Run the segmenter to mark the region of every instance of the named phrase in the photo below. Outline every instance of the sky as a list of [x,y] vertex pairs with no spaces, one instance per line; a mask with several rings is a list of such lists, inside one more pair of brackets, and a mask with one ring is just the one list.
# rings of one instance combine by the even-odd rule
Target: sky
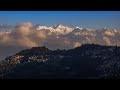
[[107,28],[120,29],[120,11],[0,11],[0,24],[4,24],[15,25],[18,23],[26,22],[30,22],[34,24],[39,24],[49,26],[56,24],[60,24],[74,27],[77,26],[84,28],[84,27],[87,28],[99,29],[102,28]]

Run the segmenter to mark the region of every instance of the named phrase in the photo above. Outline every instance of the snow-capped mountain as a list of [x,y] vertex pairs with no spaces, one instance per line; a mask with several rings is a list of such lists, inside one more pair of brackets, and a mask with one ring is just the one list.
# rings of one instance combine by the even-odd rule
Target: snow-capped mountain
[[[56,24],[52,26],[47,26],[38,24],[34,26],[33,29],[40,31],[41,30],[46,31],[48,35],[56,34],[57,35],[62,35],[63,33],[63,35],[71,33],[75,35],[89,35],[92,33],[96,34],[94,33],[105,35],[111,35],[111,36],[115,34],[120,33],[120,31],[113,29],[113,30],[105,28],[103,28],[95,30],[86,28],[82,28],[78,26],[74,27],[65,26],[61,24]],[[1,33],[5,32],[8,33],[14,30],[16,28],[14,26],[6,25],[0,25],[0,31]]]
[[37,31],[38,30],[46,30],[47,31],[49,35],[53,34],[53,33],[58,35],[61,34],[66,34],[70,32],[72,32],[73,28],[59,24],[60,25],[54,25],[49,27],[47,26],[43,26],[39,25],[35,27]]
[[67,26],[65,26],[60,24],[58,25],[54,25],[49,27],[47,26],[42,26],[40,25],[36,26],[36,30],[45,30],[50,31],[48,32],[52,34],[53,33],[58,35],[61,34],[67,34],[71,32],[75,33],[78,32],[89,31],[93,31],[91,29],[83,28],[78,27],[78,26],[74,28]]
[[77,28],[76,26],[72,32],[71,32],[73,35],[80,36],[92,35],[96,35],[96,34],[95,30],[85,28],[81,28],[77,26]]

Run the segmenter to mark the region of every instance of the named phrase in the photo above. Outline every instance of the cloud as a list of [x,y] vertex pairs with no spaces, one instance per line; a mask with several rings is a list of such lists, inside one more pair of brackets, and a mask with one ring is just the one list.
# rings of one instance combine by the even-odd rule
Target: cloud
[[77,47],[81,45],[80,42],[75,42],[74,45],[74,47]]
[[113,32],[109,31],[105,31],[105,34],[109,36],[114,36],[116,34]]
[[[18,52],[21,50],[33,47],[42,46],[44,45],[50,49],[69,49],[80,46],[82,44],[88,43],[92,43],[108,45],[120,44],[119,40],[120,34],[110,31],[104,31],[97,33],[96,31],[84,30],[80,30],[72,32],[71,30],[74,28],[68,28],[68,29],[67,33],[63,34],[56,33],[59,32],[64,32],[64,30],[59,29],[59,31],[56,31],[55,28],[53,33],[50,27],[50,30],[48,30],[49,28],[48,26],[46,31],[46,29],[36,30],[38,29],[31,24],[33,23],[27,22],[25,23],[20,23],[15,26],[14,30],[13,30],[9,32],[0,32],[0,60],[4,60],[3,59]],[[113,37],[108,37],[111,36]]]
[[[41,46],[44,44],[42,44],[46,38],[46,34],[42,31],[37,31],[33,29],[33,25],[29,22],[25,23],[21,23],[17,25],[16,24],[15,30],[14,30],[9,33],[4,33],[0,34],[0,48],[4,48],[4,52],[6,52],[6,55],[5,56],[11,55],[8,53],[13,53],[13,52],[17,53],[14,51],[18,51],[13,49],[15,48],[13,47],[17,47],[22,48],[19,50],[22,50],[24,48],[29,48],[37,46]],[[10,51],[12,52],[6,50],[9,48],[14,48]],[[0,53],[0,58],[0,59],[4,59],[2,58],[1,57],[4,55]]]
[[72,48],[72,41],[65,37],[63,36],[65,35],[59,35],[59,39],[57,35],[52,35],[48,37],[44,44],[46,46],[51,49],[68,49]]
[[103,37],[103,43],[106,45],[111,45],[111,42],[109,38],[105,37]]

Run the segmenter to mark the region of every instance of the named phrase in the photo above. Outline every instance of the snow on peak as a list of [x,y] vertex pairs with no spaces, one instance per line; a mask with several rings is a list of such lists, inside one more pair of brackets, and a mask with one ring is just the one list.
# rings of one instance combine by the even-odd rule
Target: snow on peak
[[46,30],[49,34],[50,35],[53,33],[58,34],[56,35],[62,34],[66,34],[70,32],[72,32],[73,28],[59,24],[58,25],[56,24],[54,25],[49,27],[45,26],[38,25],[34,28],[37,30]]
[[48,29],[50,29],[46,26],[37,25],[36,28],[36,30]]
[[79,29],[81,30],[84,29],[77,26],[76,28],[75,26],[75,29]]
[[114,29],[113,31],[115,32],[119,32],[118,31]]
[[58,27],[66,27],[61,24],[59,24]]
[[98,32],[104,33],[102,34],[107,33],[108,35],[108,31],[111,36],[112,35],[114,34],[110,34],[111,32],[114,33],[119,32],[116,30],[112,30],[112,31],[106,28],[103,28],[95,30],[86,28],[82,28],[78,26],[77,26],[73,28],[69,27],[70,26],[65,26],[61,24],[56,24],[52,26],[44,26],[39,24],[35,26],[35,29],[38,30],[45,30],[48,34],[49,35],[55,34],[58,35],[63,34],[67,34],[71,32],[74,33],[81,33],[79,34],[83,33],[87,33]]
[[54,29],[60,28],[64,28],[66,27],[61,24],[56,24],[51,27]]

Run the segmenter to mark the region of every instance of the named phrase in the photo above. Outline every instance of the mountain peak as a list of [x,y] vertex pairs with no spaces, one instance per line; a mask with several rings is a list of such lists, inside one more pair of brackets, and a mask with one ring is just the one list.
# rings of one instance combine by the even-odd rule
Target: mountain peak
[[75,29],[79,29],[81,30],[84,29],[78,26],[76,26]]
[[54,29],[65,27],[64,25],[60,24],[56,24],[52,26]]
[[41,55],[46,53],[50,51],[49,49],[44,46],[40,46],[42,47],[33,47],[30,49],[23,50],[16,54],[19,55]]

